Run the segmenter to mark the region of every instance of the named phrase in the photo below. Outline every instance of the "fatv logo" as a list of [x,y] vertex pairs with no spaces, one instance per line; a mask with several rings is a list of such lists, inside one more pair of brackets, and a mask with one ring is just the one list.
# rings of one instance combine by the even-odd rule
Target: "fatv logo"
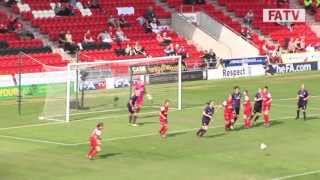
[[305,9],[263,9],[263,22],[276,22],[280,23],[289,22],[305,22],[306,16]]

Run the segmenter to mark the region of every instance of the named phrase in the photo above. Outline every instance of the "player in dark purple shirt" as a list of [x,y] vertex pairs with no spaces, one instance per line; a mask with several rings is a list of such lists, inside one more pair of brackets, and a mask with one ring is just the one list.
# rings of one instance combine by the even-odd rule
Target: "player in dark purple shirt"
[[306,120],[306,110],[309,97],[309,93],[308,92],[305,88],[304,84],[302,84],[299,91],[298,90],[297,100],[298,98],[297,107],[297,113],[296,120],[300,118],[300,110],[302,110],[303,114],[304,120]]
[[254,106],[253,113],[251,117],[251,121],[253,118],[255,123],[259,118],[260,115],[262,111],[262,93],[261,95],[262,91],[260,87],[258,90],[258,91],[255,96],[254,101]]
[[136,95],[132,95],[129,100],[128,104],[127,104],[129,115],[129,125],[136,126],[136,122],[137,116],[136,109],[137,109],[136,105],[138,97]]
[[234,123],[235,123],[238,118],[240,112],[241,102],[241,95],[240,88],[237,86],[234,87],[234,92],[232,94],[233,108],[235,112]]
[[207,132],[209,124],[210,124],[210,122],[213,118],[214,111],[215,111],[214,107],[214,103],[215,102],[211,101],[207,103],[206,104],[206,105],[204,109],[203,108],[202,117],[202,124],[201,128],[196,132],[198,133],[196,133],[198,137],[201,137]]

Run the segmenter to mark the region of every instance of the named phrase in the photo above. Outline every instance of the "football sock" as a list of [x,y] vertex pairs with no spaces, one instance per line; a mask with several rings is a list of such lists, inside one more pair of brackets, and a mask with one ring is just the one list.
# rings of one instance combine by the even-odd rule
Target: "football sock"
[[133,124],[136,124],[137,116],[133,116]]
[[306,119],[306,112],[304,110],[303,115],[305,121]]
[[267,125],[269,124],[269,115],[264,115],[264,124]]
[[97,152],[94,148],[91,153],[91,156],[92,158],[96,156],[97,154]]
[[201,135],[204,130],[205,129],[200,128],[197,132],[198,137],[199,136],[203,136]]
[[301,118],[300,117],[300,110],[297,110],[296,120],[297,119]]
[[255,120],[254,118],[255,123],[259,118],[259,115],[256,115]]
[[132,119],[133,119],[131,114],[130,116],[129,114],[129,123],[132,123]]

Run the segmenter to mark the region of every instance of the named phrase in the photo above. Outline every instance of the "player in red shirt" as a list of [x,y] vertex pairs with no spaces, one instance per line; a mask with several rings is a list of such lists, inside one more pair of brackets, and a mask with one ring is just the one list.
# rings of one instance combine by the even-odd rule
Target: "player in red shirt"
[[265,86],[262,93],[262,110],[264,121],[264,125],[267,127],[271,126],[270,125],[270,119],[269,114],[271,107],[272,99],[271,92],[270,94],[268,86]]
[[94,158],[101,150],[101,140],[102,132],[104,125],[103,123],[98,123],[96,126],[96,127],[92,132],[89,139],[90,151],[89,149],[88,155],[87,155],[90,160]]
[[225,126],[225,130],[229,130],[234,128],[233,126],[235,113],[233,107],[233,103],[232,96],[230,93],[226,101],[223,102],[224,112]]
[[243,92],[244,96],[243,108],[244,110],[243,115],[244,123],[244,127],[246,128],[250,128],[251,126],[251,119],[252,111],[252,107],[249,95],[247,90],[246,90]]
[[169,105],[169,101],[167,100],[165,100],[163,105],[160,108],[160,129],[159,134],[160,132],[161,137],[166,138],[168,129],[169,128],[168,123],[168,119]]

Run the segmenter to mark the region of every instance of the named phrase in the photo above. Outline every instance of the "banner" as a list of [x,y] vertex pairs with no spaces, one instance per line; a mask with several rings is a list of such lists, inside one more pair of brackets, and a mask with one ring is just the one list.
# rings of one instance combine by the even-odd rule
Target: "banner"
[[[156,74],[165,73],[174,72],[178,72],[178,63],[169,63],[165,64],[153,64],[149,65],[133,66],[131,67],[132,75],[150,74]],[[185,65],[183,63],[182,65],[182,71],[186,71],[187,69]]]
[[209,80],[216,79],[235,78],[253,76],[265,75],[265,70],[263,65],[254,65],[250,66],[246,65],[248,66],[235,66],[218,69],[209,69],[207,73],[207,79]]
[[229,59],[225,59],[223,60],[224,66],[224,67],[237,66],[244,66],[245,64],[250,65],[261,65],[265,64],[266,60],[267,62],[267,57],[265,56],[258,56],[260,57],[255,57],[241,58]]
[[[151,84],[171,83],[177,83],[178,81],[178,74],[176,73],[169,73],[165,74],[153,74],[148,76],[148,82]],[[203,71],[188,71],[186,72],[182,72],[182,81],[187,81],[200,80],[204,80]]]
[[79,80],[79,90],[81,91],[83,89],[87,91],[88,90],[95,90],[106,89],[106,81],[105,79],[102,79],[98,80],[87,80],[83,82],[84,81]]
[[292,53],[282,54],[281,57],[283,62],[286,63],[296,63],[305,62],[320,61],[320,53],[319,51],[317,52],[310,52],[296,53]]
[[[47,87],[46,85],[29,85],[25,86],[22,86],[22,92],[21,92],[23,97],[30,96],[42,96],[46,95]],[[14,87],[0,87],[0,99],[15,98],[18,96],[19,90],[17,86],[12,86]]]
[[318,62],[307,62],[303,63],[297,63],[281,64],[269,65],[267,71],[268,73],[273,74],[278,73],[282,74],[287,73],[297,72],[314,71],[318,70]]

